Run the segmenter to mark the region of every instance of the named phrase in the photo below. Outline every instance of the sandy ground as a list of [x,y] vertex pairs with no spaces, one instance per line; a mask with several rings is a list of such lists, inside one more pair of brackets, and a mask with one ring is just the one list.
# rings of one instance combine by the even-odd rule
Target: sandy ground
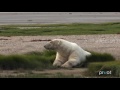
[[0,36],[0,54],[6,55],[11,54],[23,54],[27,52],[36,51],[41,51],[45,50],[43,46],[48,42],[49,42],[50,39],[58,38],[62,38],[72,42],[75,42],[76,43],[84,49],[91,51],[99,52],[104,53],[109,53],[113,55],[117,60],[120,60],[120,35],[118,34],[107,34],[105,35],[73,35],[61,36],[63,35],[55,36],[14,36],[8,37]]
[[4,77],[7,76],[5,77],[12,76],[10,77],[15,76],[21,75],[25,76],[23,75],[29,75],[27,74],[31,75],[34,74],[45,75],[49,77],[50,76],[52,76],[57,74],[70,75],[68,76],[73,75],[75,76],[73,77],[86,77],[84,75],[87,70],[86,68],[75,68],[71,69],[63,69],[49,70],[38,71],[34,70],[0,70],[0,77]]

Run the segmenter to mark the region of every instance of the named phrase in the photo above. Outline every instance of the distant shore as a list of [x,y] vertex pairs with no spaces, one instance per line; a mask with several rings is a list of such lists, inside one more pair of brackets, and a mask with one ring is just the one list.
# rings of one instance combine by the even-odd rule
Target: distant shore
[[0,12],[0,25],[9,24],[48,24],[63,23],[97,23],[112,22],[120,22],[120,12]]

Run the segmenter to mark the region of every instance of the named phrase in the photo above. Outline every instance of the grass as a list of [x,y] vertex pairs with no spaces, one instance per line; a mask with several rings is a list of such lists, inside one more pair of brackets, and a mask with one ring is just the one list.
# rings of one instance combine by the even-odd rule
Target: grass
[[120,23],[118,22],[119,23],[115,22],[117,23],[109,23],[95,24],[91,24],[87,23],[89,24],[85,23],[86,24],[81,23],[65,24],[52,24],[42,25],[38,24],[32,25],[0,25],[0,36],[28,36],[33,35],[31,36],[40,35],[81,35],[86,34],[84,35],[89,34],[120,34]]
[[2,55],[0,57],[0,69],[8,70],[19,69],[32,69],[36,70],[34,69],[40,69],[38,70],[43,69],[50,69],[54,68],[52,65],[53,61],[55,57],[55,53],[51,51],[52,52],[44,51],[43,53],[39,52],[31,52],[24,55],[10,55],[6,56]]
[[[46,50],[42,52],[31,52],[27,53],[24,55],[11,55],[3,56],[5,55],[0,55],[0,69],[4,70],[8,70],[21,69],[32,69],[37,70],[50,69],[54,69],[57,67],[53,67],[52,64],[55,58],[55,51],[48,51]],[[103,62],[107,61],[111,61],[115,60],[113,56],[112,58],[112,56],[108,54],[104,54],[94,53],[92,51],[92,56],[87,58],[87,60],[84,65],[85,68],[90,62],[99,62],[99,61]]]
[[[120,61],[111,61],[109,62],[97,62],[91,63],[88,65],[89,73],[90,74],[93,76],[97,76],[101,77],[99,76],[110,77],[120,77]],[[110,70],[111,73],[109,73]],[[108,71],[108,75],[107,73]],[[102,74],[102,72],[103,72],[103,73]]]
[[86,61],[76,67],[87,67],[89,63],[96,62],[104,62],[111,61],[115,61],[115,58],[111,55],[107,53],[101,53],[91,52],[92,54],[93,55],[88,57],[87,56]]
[[91,51],[92,55],[93,56],[87,57],[86,64],[92,62],[101,62],[114,61],[116,59],[114,57],[107,53],[100,53],[92,52]]

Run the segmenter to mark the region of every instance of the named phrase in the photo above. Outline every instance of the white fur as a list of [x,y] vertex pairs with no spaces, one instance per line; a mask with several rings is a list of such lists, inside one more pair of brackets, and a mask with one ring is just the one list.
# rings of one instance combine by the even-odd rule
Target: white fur
[[57,52],[55,60],[53,64],[53,66],[59,66],[67,68],[69,68],[77,65],[80,64],[86,60],[86,56],[90,56],[92,54],[84,50],[79,46],[75,43],[67,41],[68,40],[58,39],[53,39],[52,41],[45,46],[45,49],[47,46],[47,49],[52,49],[56,51]]

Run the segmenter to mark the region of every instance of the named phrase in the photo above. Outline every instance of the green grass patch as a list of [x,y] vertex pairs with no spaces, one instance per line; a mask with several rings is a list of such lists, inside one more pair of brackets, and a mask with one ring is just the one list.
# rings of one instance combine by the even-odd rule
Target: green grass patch
[[55,52],[51,52],[45,51],[43,52],[31,52],[24,55],[10,55],[6,56],[2,55],[0,57],[0,69],[8,70],[19,69],[40,69],[38,70],[42,69],[40,70],[45,69],[51,69],[56,68],[52,66],[52,64],[54,60],[55,56]]
[[101,53],[91,52],[92,54],[89,58],[88,56],[86,62],[100,62],[113,61],[116,59],[111,55],[107,53]]
[[120,32],[120,24],[119,22],[117,23],[107,23],[97,24],[81,23],[65,24],[51,24],[43,25],[37,24],[33,25],[35,24],[31,25],[0,25],[0,36],[22,36],[20,35],[24,36],[37,35],[77,35],[92,34],[119,34]]
[[[116,77],[120,77],[120,61],[113,61],[109,62],[98,62],[90,63],[88,66],[89,71],[91,75],[95,76],[99,76],[110,77],[114,77],[112,76]],[[110,74],[110,72],[111,72],[111,73]]]
[[[86,61],[81,65],[80,66],[85,67],[87,67],[89,63],[94,62],[104,62],[111,61],[115,61],[115,58],[111,55],[107,53],[101,53],[91,52],[92,55],[89,57],[87,57]],[[79,68],[79,64],[78,66]]]

